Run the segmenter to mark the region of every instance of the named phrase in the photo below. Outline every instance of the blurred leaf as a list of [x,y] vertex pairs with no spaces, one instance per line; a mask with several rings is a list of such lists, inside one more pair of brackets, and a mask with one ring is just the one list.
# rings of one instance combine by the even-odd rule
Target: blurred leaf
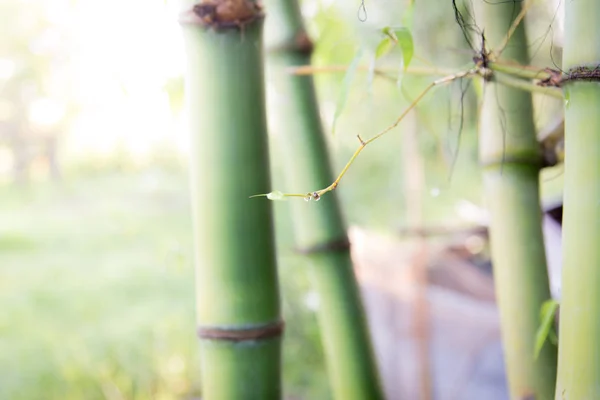
[[390,37],[384,37],[380,43],[378,45],[375,52],[375,58],[378,59],[385,55],[389,53],[392,48],[394,47],[394,43],[391,39]]
[[333,121],[332,128],[332,134],[334,134],[337,121],[343,110],[345,106],[347,99],[350,87],[353,80],[359,63],[362,57],[362,49],[359,49],[347,70],[343,81],[341,90],[337,100],[336,108]]
[[553,345],[558,346],[558,338],[554,329],[549,330],[548,339]]
[[411,32],[408,28],[404,27],[395,28],[389,27],[383,27],[382,32],[385,36],[383,40],[378,45],[375,53],[377,58],[385,55],[397,44],[399,45],[402,52],[403,64],[405,70],[411,62],[414,52],[414,44]]
[[[538,329],[536,334],[534,354],[534,359],[537,359],[541,350],[553,327],[554,317],[559,306],[559,303],[552,299],[550,299],[543,303],[541,308],[540,315],[541,323]],[[553,331],[552,334],[555,336]]]
[[400,46],[402,52],[403,58],[403,65],[405,70],[409,65],[412,59],[414,52],[414,45],[412,35],[408,28],[402,28],[394,30],[397,41]]

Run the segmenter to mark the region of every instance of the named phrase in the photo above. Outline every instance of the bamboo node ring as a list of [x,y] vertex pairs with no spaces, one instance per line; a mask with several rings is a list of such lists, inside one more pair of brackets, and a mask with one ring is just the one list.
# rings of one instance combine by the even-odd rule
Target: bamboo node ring
[[203,326],[197,327],[197,334],[200,339],[238,342],[245,341],[253,341],[264,340],[283,335],[284,323],[282,320],[257,327],[243,328],[207,327]]

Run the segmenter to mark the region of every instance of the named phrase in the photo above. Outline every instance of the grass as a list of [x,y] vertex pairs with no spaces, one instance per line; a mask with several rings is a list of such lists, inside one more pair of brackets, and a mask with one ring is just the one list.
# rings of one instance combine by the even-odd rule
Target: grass
[[[99,174],[71,179],[61,185],[39,184],[24,188],[0,186],[0,338],[0,399],[191,399],[200,397],[199,358],[195,329],[192,245],[187,179],[183,173],[149,170],[141,173]],[[313,315],[301,302],[308,289],[308,284],[298,260],[289,252],[282,252],[281,265],[287,326],[285,346],[285,387],[288,394],[322,399],[328,396],[319,338]]]

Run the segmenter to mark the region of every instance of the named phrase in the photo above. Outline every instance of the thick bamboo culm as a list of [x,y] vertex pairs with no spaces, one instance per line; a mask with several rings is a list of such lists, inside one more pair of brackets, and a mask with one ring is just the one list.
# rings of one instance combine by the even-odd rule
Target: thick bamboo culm
[[[497,299],[499,307],[506,368],[511,399],[549,399],[553,397],[556,375],[556,347],[550,342],[545,343],[538,358],[534,360],[534,347],[542,302],[551,299],[542,231],[542,216],[539,194],[539,174],[542,159],[535,132],[531,95],[525,91],[491,82],[486,82],[480,124],[479,143],[486,203],[490,214],[490,237]],[[489,48],[493,49],[505,40],[509,28],[522,7],[522,3],[506,2],[477,2],[479,14],[484,18],[482,27]],[[527,65],[528,61],[527,43],[523,21],[517,28],[501,55],[501,59]]]
[[[318,321],[325,350],[326,362],[333,398],[341,400],[375,400],[383,398],[358,286],[354,276],[345,227],[335,193],[329,193],[317,203],[312,200],[309,204],[299,199],[290,201],[296,245],[300,251],[305,253],[305,258],[313,286],[319,297]],[[278,98],[273,114],[280,126],[276,136],[278,147],[284,166],[286,179],[295,188],[313,190],[328,186],[333,180],[312,77],[292,75],[288,68],[310,64],[312,46],[304,29],[300,11],[296,0],[267,1],[268,18],[266,43],[268,47],[269,71],[274,83]]]
[[271,203],[248,197],[270,190],[270,178],[264,93],[262,35],[264,18],[259,5],[245,1],[246,8],[234,10],[234,16],[226,6],[220,15],[219,1],[211,0],[210,4],[183,2],[185,8],[180,16],[187,58],[186,95],[191,141],[190,165],[193,218],[195,241],[198,331],[201,345],[202,398],[207,400],[276,399],[281,398],[281,338],[282,328],[275,258]]
[[[600,75],[598,67],[600,63],[600,2],[591,0],[565,1],[565,38],[562,69],[572,77],[563,84],[565,96],[565,143],[562,295],[560,311],[558,380],[555,399],[600,399],[600,184]],[[588,76],[578,81],[577,74]]]

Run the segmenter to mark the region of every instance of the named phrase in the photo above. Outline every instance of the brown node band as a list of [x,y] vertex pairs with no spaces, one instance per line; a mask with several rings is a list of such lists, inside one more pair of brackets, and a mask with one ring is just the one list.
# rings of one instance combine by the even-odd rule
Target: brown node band
[[319,244],[306,248],[297,249],[297,252],[300,254],[306,255],[318,253],[332,252],[346,250],[350,248],[350,242],[345,236],[344,238],[327,242],[325,243]]
[[562,78],[561,83],[563,84],[570,81],[600,81],[600,66],[593,67],[577,67],[573,68],[566,73]]
[[300,29],[294,36],[292,40],[272,45],[267,49],[268,53],[292,53],[310,56],[313,52],[314,46],[310,38],[307,33],[304,29]]
[[306,31],[302,30],[296,34],[295,39],[295,50],[299,53],[310,55],[312,52],[314,47],[312,42]]
[[197,336],[202,339],[239,342],[244,341],[251,341],[262,340],[280,336],[284,329],[284,321],[279,321],[277,322],[268,324],[258,327],[238,329],[210,327],[197,327]]

